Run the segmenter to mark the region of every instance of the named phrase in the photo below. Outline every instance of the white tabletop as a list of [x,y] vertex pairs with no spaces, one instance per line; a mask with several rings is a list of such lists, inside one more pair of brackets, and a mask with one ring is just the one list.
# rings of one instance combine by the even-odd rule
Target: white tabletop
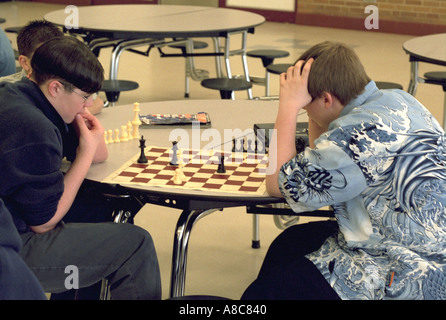
[[[150,37],[200,37],[218,36],[220,32],[240,31],[255,27],[265,22],[264,16],[249,12],[235,9],[194,6],[168,5],[100,5],[79,7],[79,28],[90,31],[111,32],[129,36]],[[68,15],[63,9],[45,14],[44,19],[64,27]]]
[[[252,129],[255,123],[274,123],[277,111],[278,101],[232,100],[178,100],[172,101],[141,103],[139,106],[141,115],[156,113],[167,114],[178,114],[206,112],[210,115],[211,127],[201,127],[199,140],[202,148],[214,142],[206,138],[206,129],[215,129],[221,134],[222,140],[215,143],[224,142],[224,130],[240,129],[242,132],[248,129]],[[88,179],[101,182],[131,158],[139,153],[139,140],[108,144],[109,157],[105,162],[92,165],[87,177]],[[184,129],[192,139],[192,126],[162,126],[154,127],[140,126],[140,133],[146,140],[145,146],[155,146],[168,147],[172,146],[170,135],[173,129]],[[133,105],[126,105],[106,108],[97,116],[103,125],[105,130],[110,130],[120,129],[123,124],[134,119]],[[177,188],[170,188],[138,186],[128,186],[143,190],[164,191],[171,193],[198,195],[203,195],[203,191]],[[226,197],[230,196],[241,197],[266,197],[261,195],[232,194],[217,192],[204,192],[208,195],[214,195],[218,197]],[[307,121],[308,117],[304,113],[297,121],[302,122]],[[193,138],[197,139],[196,134]]]
[[407,41],[403,44],[403,49],[409,54],[415,58],[422,61],[442,65],[446,65],[446,32],[441,34],[436,34],[418,37],[411,39]]

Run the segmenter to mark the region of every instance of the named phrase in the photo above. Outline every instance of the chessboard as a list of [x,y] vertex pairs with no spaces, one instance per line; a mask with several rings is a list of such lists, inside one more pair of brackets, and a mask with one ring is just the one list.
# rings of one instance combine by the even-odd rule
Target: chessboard
[[[229,193],[243,193],[261,195],[265,194],[265,176],[267,165],[267,155],[250,152],[236,152],[209,150],[181,149],[177,155],[178,160],[176,165],[171,164],[173,153],[172,149],[154,146],[147,146],[144,153],[148,163],[138,163],[139,154],[138,153],[103,181],[107,183],[116,183],[124,185],[135,185],[156,186],[168,188],[178,188]],[[220,162],[224,155],[224,168],[222,173]]]

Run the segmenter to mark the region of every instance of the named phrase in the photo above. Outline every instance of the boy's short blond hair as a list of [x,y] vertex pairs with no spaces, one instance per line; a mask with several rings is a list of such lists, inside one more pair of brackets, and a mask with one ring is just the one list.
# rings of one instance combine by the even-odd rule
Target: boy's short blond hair
[[332,94],[344,105],[348,104],[352,99],[359,95],[370,80],[359,58],[353,50],[344,44],[336,42],[327,41],[318,44],[309,49],[300,56],[298,60],[303,60],[307,61],[311,58],[315,59],[311,68],[308,83],[308,90],[313,100],[322,96],[323,92],[328,92]]

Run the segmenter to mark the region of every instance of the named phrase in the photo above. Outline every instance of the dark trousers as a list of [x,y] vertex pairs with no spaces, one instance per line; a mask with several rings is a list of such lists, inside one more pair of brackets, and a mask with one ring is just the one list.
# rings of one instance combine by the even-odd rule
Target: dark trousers
[[105,277],[110,283],[111,299],[161,299],[161,287],[160,272],[157,257],[152,239],[148,232],[141,228],[131,224],[110,223],[61,223],[54,229],[42,234],[37,234],[30,232],[22,234],[23,245],[20,254],[24,260],[39,280],[45,292],[57,293],[67,291],[67,280],[73,273],[66,267],[73,266],[78,269],[78,283],[80,288],[87,287],[99,282]]
[[340,299],[336,293],[313,263],[304,256],[319,249],[326,239],[337,231],[337,223],[333,221],[323,221],[296,225],[288,228],[277,237],[272,243],[267,253],[257,279],[251,284],[243,294],[242,299],[251,300],[334,300]]
[[4,247],[0,246],[0,300],[46,300],[46,297],[40,284],[34,274],[30,271],[28,267],[19,255],[17,251],[10,247]]

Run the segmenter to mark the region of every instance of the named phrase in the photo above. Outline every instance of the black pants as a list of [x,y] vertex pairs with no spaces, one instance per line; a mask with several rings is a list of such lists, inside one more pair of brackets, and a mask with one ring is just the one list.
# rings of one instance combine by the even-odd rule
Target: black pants
[[290,227],[283,232],[274,240],[269,249],[257,278],[247,289],[243,294],[242,299],[251,300],[335,300],[340,298],[312,262],[305,258],[305,255],[314,251],[318,250],[325,240],[330,236],[337,231],[337,223],[333,221],[323,221],[297,225]]

